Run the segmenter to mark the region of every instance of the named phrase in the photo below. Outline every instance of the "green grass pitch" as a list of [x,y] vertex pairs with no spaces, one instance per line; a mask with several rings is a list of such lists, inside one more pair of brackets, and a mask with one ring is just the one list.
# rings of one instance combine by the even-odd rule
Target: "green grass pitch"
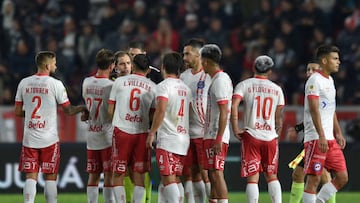
[[[86,193],[59,193],[58,200],[59,203],[75,203],[86,202]],[[340,191],[337,195],[337,203],[350,203],[359,201],[360,197],[360,192],[342,192]],[[13,203],[23,202],[22,194],[0,194],[0,202]],[[236,193],[232,192],[233,193],[229,193],[229,203],[233,203],[246,202],[246,195],[244,192],[240,192]],[[262,192],[264,193],[260,193],[260,197],[259,202],[264,203],[272,203],[267,193]],[[44,203],[46,202],[43,194],[38,192],[35,202],[38,203]],[[284,203],[288,202],[289,197],[289,193],[283,193],[283,201]],[[157,203],[157,193],[153,191],[152,199],[152,203]],[[104,202],[101,195],[99,195],[99,203],[103,203]]]

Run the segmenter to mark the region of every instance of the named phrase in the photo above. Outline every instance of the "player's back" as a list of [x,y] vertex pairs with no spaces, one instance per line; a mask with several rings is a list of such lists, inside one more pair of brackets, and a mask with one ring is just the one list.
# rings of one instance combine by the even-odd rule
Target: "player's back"
[[191,101],[191,91],[189,87],[185,83],[179,79],[175,78],[167,78],[157,85],[157,94],[156,92],[157,99],[167,99],[167,107],[164,120],[158,131],[157,147],[158,147],[177,154],[186,155],[190,140],[189,135],[189,105]]
[[98,150],[111,145],[111,137],[113,129],[112,125],[112,121],[108,113],[108,101],[110,93],[113,83],[108,77],[102,77],[93,76],[85,78],[83,85],[83,91],[82,95],[85,102],[89,111],[88,130],[87,141],[87,145],[88,149]]
[[113,120],[113,125],[117,127],[123,131],[131,134],[135,134],[147,132],[150,126],[150,119],[149,115],[151,108],[155,108],[155,92],[156,86],[154,82],[147,78],[143,75],[135,74],[131,74],[131,75],[120,77],[116,79],[110,94],[110,100],[116,102]]
[[23,79],[19,84],[16,96],[16,102],[22,102],[25,113],[24,134],[23,145],[38,148],[45,147],[55,143],[59,140],[58,136],[57,121],[57,104],[67,105],[69,102],[64,85],[61,81],[47,75],[38,75],[33,75]]
[[284,105],[284,98],[282,89],[277,85],[271,81],[266,78],[264,78],[256,75],[256,77],[245,80],[241,82],[237,85],[233,94],[241,96],[244,102],[244,126],[249,132],[253,136],[259,139],[264,140],[271,140],[278,136],[275,129],[275,117],[276,107]]
[[82,95],[87,105],[89,112],[89,122],[95,125],[107,123],[111,123],[111,119],[108,113],[108,105],[107,101],[108,101],[113,83],[110,79],[102,77],[91,76],[85,79],[83,83],[83,91]]

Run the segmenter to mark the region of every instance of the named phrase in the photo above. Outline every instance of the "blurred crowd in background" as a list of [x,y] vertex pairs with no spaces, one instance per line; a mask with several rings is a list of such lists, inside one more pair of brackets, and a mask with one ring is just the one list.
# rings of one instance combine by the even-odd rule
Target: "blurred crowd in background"
[[275,65],[271,79],[283,87],[288,105],[302,105],[306,63],[312,60],[316,47],[324,43],[330,43],[338,46],[341,51],[341,66],[339,72],[334,75],[337,91],[337,100],[339,105],[355,105],[360,103],[360,1],[354,0],[181,0],[31,0],[1,0],[0,24],[0,105],[12,105],[18,82],[24,77],[34,73],[36,69],[34,60],[35,52],[42,50],[50,50],[56,52],[58,69],[55,76],[62,80],[67,88],[72,104],[81,104],[81,84],[84,77],[93,73],[96,68],[95,61],[95,53],[101,48],[106,48],[114,51],[127,49],[129,43],[134,41],[143,42],[146,50],[152,61],[152,66],[159,67],[160,56],[169,50],[182,52],[184,42],[191,38],[203,38],[206,43],[217,43],[223,50],[222,68],[230,75],[234,85],[244,79],[252,76],[252,67],[254,59],[261,54],[267,54],[274,59]]

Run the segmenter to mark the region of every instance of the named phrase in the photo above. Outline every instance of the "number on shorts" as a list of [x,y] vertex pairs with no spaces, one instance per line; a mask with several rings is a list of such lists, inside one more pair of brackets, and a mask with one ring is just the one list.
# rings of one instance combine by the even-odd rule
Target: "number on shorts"
[[206,149],[206,154],[207,158],[211,158],[214,157],[214,153],[215,155],[213,148],[208,148],[210,149]]

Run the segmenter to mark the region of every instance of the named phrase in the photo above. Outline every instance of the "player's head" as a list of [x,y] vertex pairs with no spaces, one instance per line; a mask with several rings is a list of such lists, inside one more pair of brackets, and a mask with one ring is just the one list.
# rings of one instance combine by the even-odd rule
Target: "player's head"
[[162,63],[162,70],[165,71],[165,74],[172,74],[177,76],[181,75],[180,74],[183,70],[185,65],[181,55],[179,53],[175,52],[169,52],[171,53],[167,53],[163,56]]
[[204,42],[200,39],[192,38],[194,39],[191,39],[184,44],[183,53],[183,57],[185,64],[187,68],[196,68],[196,66],[201,65],[200,54],[200,49],[204,46]]
[[221,49],[215,44],[205,44],[200,50],[201,59],[204,60],[210,60],[214,63],[219,64],[221,59],[222,55]]
[[338,47],[331,45],[329,45],[325,44],[318,47],[316,51],[316,57],[319,63],[323,73],[328,74],[335,72],[338,72],[340,61],[339,55],[340,51]]
[[135,55],[140,54],[146,54],[145,47],[144,48],[144,43],[139,41],[133,41],[129,43],[128,50],[129,55],[133,58]]
[[117,74],[118,78],[120,76],[130,75],[132,66],[131,57],[127,52],[123,51],[117,51],[115,54],[115,66],[114,70]]
[[135,55],[135,56],[133,60],[134,68],[135,71],[140,71],[144,73],[147,73],[145,72],[149,71],[150,62],[150,58],[145,54],[139,54]]
[[255,73],[258,74],[265,74],[270,71],[274,64],[273,59],[266,55],[259,55],[255,60],[254,65]]
[[106,70],[106,69],[110,68],[111,71],[114,67],[114,64],[115,60],[114,53],[110,50],[106,49],[102,49],[98,51],[96,55],[96,63],[98,68],[102,70]]
[[56,68],[56,56],[55,52],[49,51],[41,51],[36,54],[35,59],[36,64],[39,70],[46,70],[50,73],[51,73],[55,72]]
[[210,74],[219,68],[219,64],[222,56],[222,53],[219,47],[215,44],[206,44],[200,49],[201,63],[202,66],[205,72]]
[[312,61],[308,62],[306,69],[306,76],[309,77],[315,72],[320,69],[320,65],[316,62],[318,61]]

